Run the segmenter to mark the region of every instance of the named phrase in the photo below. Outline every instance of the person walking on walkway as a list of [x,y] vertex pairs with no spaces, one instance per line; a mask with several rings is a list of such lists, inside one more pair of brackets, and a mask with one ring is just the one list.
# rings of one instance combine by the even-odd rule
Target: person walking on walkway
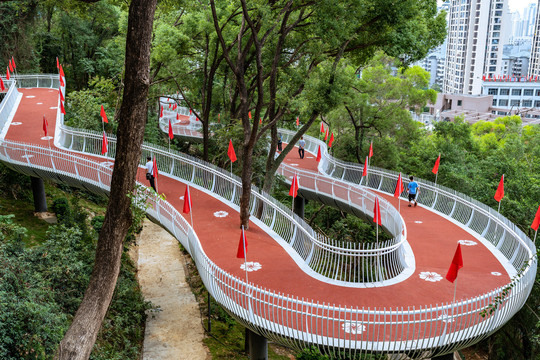
[[409,203],[408,207],[411,207],[413,202],[414,202],[414,207],[418,206],[417,205],[417,202],[416,197],[419,191],[419,187],[418,183],[414,181],[413,176],[410,176],[410,183],[409,181],[407,192],[408,190],[408,195]]
[[151,157],[148,156],[147,158],[147,162],[145,166],[146,168],[146,179],[149,180],[151,187],[155,190],[153,191],[157,192],[155,185],[155,181],[153,173],[153,163]]
[[304,157],[305,150],[304,149],[306,144],[305,141],[302,136],[298,143],[299,150],[298,150],[300,158],[303,159]]
[[278,135],[277,149],[280,153],[282,150],[282,136],[283,135],[279,134]]

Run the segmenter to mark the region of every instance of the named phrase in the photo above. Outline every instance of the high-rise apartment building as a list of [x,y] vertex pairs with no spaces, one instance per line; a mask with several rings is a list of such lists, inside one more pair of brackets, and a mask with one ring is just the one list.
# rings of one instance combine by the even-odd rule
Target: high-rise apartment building
[[447,48],[445,66],[445,75],[443,86],[443,93],[468,94],[476,95],[481,93],[483,76],[488,76],[492,77],[502,73],[502,62],[503,44],[509,36],[509,30],[505,28],[510,26],[508,0],[451,0],[449,10]]
[[[530,58],[528,76],[540,76],[540,11],[536,11],[536,16],[534,28],[534,35],[531,50],[531,54]],[[540,8],[540,0],[538,0],[538,8]]]

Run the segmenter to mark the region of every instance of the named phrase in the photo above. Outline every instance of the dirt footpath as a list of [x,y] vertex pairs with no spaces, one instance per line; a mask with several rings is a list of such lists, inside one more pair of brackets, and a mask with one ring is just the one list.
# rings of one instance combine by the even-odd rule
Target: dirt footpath
[[192,292],[185,280],[184,263],[183,257],[179,249],[177,240],[159,226],[145,219],[142,232],[133,251],[137,258],[139,282],[145,299],[152,302],[157,308],[148,312],[143,350],[143,360],[175,359],[205,360],[210,358],[207,350],[202,343],[204,336],[198,305]]

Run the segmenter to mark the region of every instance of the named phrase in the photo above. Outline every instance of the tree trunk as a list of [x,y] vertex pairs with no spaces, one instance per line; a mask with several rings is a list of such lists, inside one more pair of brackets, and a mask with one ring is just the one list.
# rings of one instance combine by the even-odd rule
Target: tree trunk
[[150,46],[153,21],[157,0],[132,0],[129,11],[127,39],[126,39],[125,84],[122,104],[119,115],[119,125],[117,135],[117,155],[112,176],[110,197],[104,223],[98,240],[95,263],[88,288],[71,324],[59,346],[55,359],[88,359],[98,334],[101,325],[113,295],[119,271],[124,239],[132,222],[132,216],[130,208],[131,202],[127,195],[133,193],[146,120],[146,107],[149,82]]

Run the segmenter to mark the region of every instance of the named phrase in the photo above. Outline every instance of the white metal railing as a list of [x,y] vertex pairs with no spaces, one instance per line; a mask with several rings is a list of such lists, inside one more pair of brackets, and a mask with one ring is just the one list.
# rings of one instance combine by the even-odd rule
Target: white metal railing
[[16,105],[18,99],[19,93],[15,84],[15,80],[3,80],[5,87],[7,90],[0,104],[0,133],[2,133],[8,119],[12,111]]
[[[412,358],[423,358],[446,353],[469,346],[488,336],[506,322],[522,307],[528,296],[534,282],[536,271],[536,258],[523,260],[524,269],[517,278],[513,280],[511,289],[504,287],[451,304],[428,305],[418,308],[382,308],[344,307],[337,304],[320,303],[317,299],[303,299],[262,288],[232,276],[218,267],[205,254],[196,235],[179,213],[167,201],[158,200],[148,212],[165,227],[170,230],[191,254],[205,285],[214,298],[243,324],[265,337],[281,344],[299,349],[312,344],[318,345],[322,351],[339,358],[339,351],[344,349],[348,357],[384,352],[400,353]],[[92,189],[107,191],[112,170],[78,156],[21,143],[2,141],[0,145],[0,159],[19,171],[33,175],[38,173],[42,176],[76,185],[86,184]],[[163,149],[147,148],[143,152],[157,155],[160,168],[168,169],[173,176],[182,176],[205,189],[209,186],[220,188],[220,192],[229,200],[238,197],[238,179],[225,177],[226,171],[211,168],[197,161],[183,163],[165,156]],[[277,221],[284,219],[279,210],[286,210],[270,198],[262,196],[260,205],[253,194],[251,207],[263,206],[262,222]],[[80,134],[74,134],[67,128],[61,139],[73,149],[81,148],[88,150],[100,148]],[[490,315],[483,317],[479,314],[500,296],[502,300]],[[510,225],[492,217],[488,219],[505,228],[505,238],[512,235]],[[301,235],[295,238],[295,243],[304,241]],[[505,243],[507,239],[498,238],[499,242]]]
[[[526,265],[533,260],[536,250],[534,243],[516,226],[503,216],[493,209],[459,192],[426,180],[415,178],[422,190],[418,196],[418,202],[430,208],[441,215],[451,218],[493,244],[517,273],[525,266],[527,271],[536,271],[536,264],[533,268]],[[397,180],[398,173],[375,167],[370,167],[367,180],[362,177],[363,166],[355,163],[344,162],[336,159],[329,155],[325,143],[310,136],[304,136],[307,151],[315,152],[321,146],[322,158],[318,169],[324,174],[354,184],[358,184],[387,193],[393,194]],[[281,129],[285,141],[290,140],[295,132]],[[404,183],[408,182],[408,177],[404,176]]]

